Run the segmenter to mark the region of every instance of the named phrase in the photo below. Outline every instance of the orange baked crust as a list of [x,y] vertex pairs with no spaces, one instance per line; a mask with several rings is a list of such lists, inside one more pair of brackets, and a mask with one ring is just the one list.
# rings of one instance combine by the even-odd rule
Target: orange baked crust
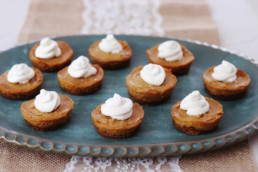
[[13,100],[23,100],[31,98],[36,96],[39,92],[41,88],[41,86],[43,82],[43,76],[40,70],[39,70],[35,68],[31,68],[34,70],[35,74],[34,76],[28,83],[24,84],[18,84],[8,82],[7,77],[9,71],[7,71],[3,74],[0,77],[0,94],[4,97]]
[[153,105],[154,104],[158,104],[163,102],[168,99],[171,94],[171,93],[177,82],[177,77],[170,72],[172,71],[168,69],[164,69],[166,74],[166,77],[163,83],[159,86],[151,85],[147,83],[142,79],[140,75],[140,71],[142,70],[143,66],[139,66],[135,68],[134,68],[132,72],[126,77],[126,84],[128,89],[128,93],[133,100],[143,104]]
[[31,62],[33,66],[45,72],[55,72],[61,69],[70,64],[71,60],[72,60],[73,52],[72,48],[66,43],[61,41],[57,41],[58,45],[61,50],[61,55],[57,57],[55,57],[48,59],[42,59],[38,58],[35,56],[35,52],[36,48],[41,44],[39,43],[38,42],[35,46],[34,45],[30,51],[29,56]]
[[181,110],[180,105],[181,101],[178,102],[174,105],[173,105],[171,110],[172,118],[175,127],[179,130],[186,133],[186,134],[195,135],[208,132],[214,130],[218,124],[220,120],[223,115],[223,109],[222,105],[218,102],[210,98],[206,97],[206,101],[209,103],[210,107],[209,111],[207,113],[197,116],[190,116],[186,114],[186,110]]
[[48,113],[37,110],[34,104],[35,99],[22,103],[21,108],[21,113],[26,123],[34,129],[36,130],[40,130],[44,131],[56,129],[59,126],[64,124],[68,122],[71,113],[73,108],[74,102],[67,96],[63,95],[59,95],[60,99],[60,104],[58,108],[52,112]]
[[134,103],[133,105],[133,109],[132,116],[129,118],[125,120],[119,120],[113,119],[110,117],[106,116],[101,113],[101,104],[95,109],[92,112],[92,120],[95,128],[98,133],[103,136],[113,138],[125,138],[130,137],[135,134],[140,126],[144,116],[144,112],[142,108],[138,103]]
[[239,98],[244,95],[246,91],[249,86],[251,81],[249,75],[245,73],[245,72],[238,68],[237,71],[236,76],[237,74],[237,78],[235,82],[223,82],[213,79],[212,74],[215,66],[213,66],[205,71],[203,75],[203,80],[204,86],[207,92],[211,95],[218,98],[226,100],[233,100]]
[[189,70],[194,58],[193,54],[185,47],[182,44],[181,46],[183,54],[183,58],[181,60],[169,62],[164,59],[159,57],[158,54],[158,48],[159,44],[151,48],[146,51],[149,59],[150,64],[151,63],[158,64],[164,67],[164,68],[168,68],[172,69],[173,74],[178,75],[182,75],[188,73]]
[[100,42],[101,41],[97,41],[90,46],[89,50],[89,54],[91,59],[93,63],[99,64],[103,69],[118,69],[123,68],[129,65],[131,58],[132,54],[132,50],[126,41],[118,41],[122,46],[122,51],[118,53],[114,54],[110,53],[107,53],[99,49],[98,45]]
[[66,92],[71,94],[78,95],[83,95],[92,93],[100,89],[102,81],[104,77],[104,72],[102,68],[99,65],[95,64],[92,66],[95,67],[97,71],[98,72],[94,75],[90,76],[86,78],[75,78],[71,77],[68,73],[68,67],[66,67],[60,71],[59,71],[57,75],[60,87]]

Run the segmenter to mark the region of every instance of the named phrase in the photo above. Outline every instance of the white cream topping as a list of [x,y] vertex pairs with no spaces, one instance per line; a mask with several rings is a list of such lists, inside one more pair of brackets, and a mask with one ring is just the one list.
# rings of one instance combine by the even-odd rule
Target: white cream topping
[[140,72],[140,75],[142,79],[146,82],[151,85],[154,85],[159,86],[164,82],[166,75],[165,71],[162,66],[155,64],[148,64],[147,66],[146,64]]
[[84,56],[80,56],[69,65],[68,69],[68,73],[71,77],[75,78],[79,78],[83,77],[86,78],[90,76],[95,75],[97,72],[96,68],[91,65],[88,58]]
[[35,52],[35,56],[42,59],[47,59],[60,56],[61,54],[61,50],[58,45],[56,41],[52,40],[49,38],[45,38],[40,41],[40,45],[36,48]]
[[9,71],[7,77],[8,82],[13,83],[25,84],[30,81],[29,80],[33,78],[35,74],[34,70],[27,65],[28,64],[20,63],[22,64],[17,64],[13,66],[12,67]]
[[187,115],[192,116],[196,116],[207,113],[209,109],[209,104],[206,100],[205,97],[202,96],[199,91],[194,91],[187,96],[181,101],[180,108],[187,111]]
[[237,78],[236,73],[237,73],[237,69],[233,64],[228,62],[229,61],[223,60],[221,64],[215,67],[213,72],[212,75],[213,78],[218,81],[227,82],[234,82],[236,79]]
[[52,91],[47,91],[43,89],[41,89],[40,94],[36,96],[36,98],[34,102],[35,108],[42,112],[51,112],[55,110],[59,107],[60,103],[60,98],[58,94],[56,92]]
[[178,42],[170,40],[171,41],[166,41],[162,43],[158,46],[158,55],[160,58],[164,58],[167,61],[175,61],[179,60],[183,58],[183,54],[180,44]]
[[122,97],[119,95],[115,93],[113,97],[106,100],[104,104],[101,105],[101,113],[106,116],[109,116],[114,119],[120,120],[124,120],[129,118],[132,116],[133,102],[128,98]]
[[100,43],[99,42],[98,46],[102,51],[109,53],[115,54],[121,52],[122,48],[122,45],[116,40],[112,34],[109,34],[105,37],[107,38],[102,39]]

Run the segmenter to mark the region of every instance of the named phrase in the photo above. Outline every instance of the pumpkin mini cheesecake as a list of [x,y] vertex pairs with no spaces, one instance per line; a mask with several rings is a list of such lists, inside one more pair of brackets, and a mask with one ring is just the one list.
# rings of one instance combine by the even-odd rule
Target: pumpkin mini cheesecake
[[19,64],[17,64],[13,66],[12,67],[9,71],[7,71],[0,76],[0,94],[4,97],[13,100],[22,100],[31,98],[36,96],[39,92],[41,88],[41,86],[43,82],[43,76],[40,70],[39,70],[35,68],[31,68],[27,65],[23,63]]
[[126,41],[124,41],[116,40],[112,34],[109,34],[103,39],[92,44],[89,49],[89,54],[91,59],[94,64],[98,64],[104,69],[111,69],[109,70],[115,69],[119,69],[128,66],[131,59],[132,53],[132,51],[130,47]]
[[122,97],[118,94],[114,94],[114,96],[105,101],[105,103],[100,104],[97,108],[92,111],[92,118],[93,124],[97,132],[101,135],[105,137],[114,138],[120,139],[130,137],[136,134],[136,133],[142,122],[144,116],[144,112],[141,106],[137,103],[133,103],[130,99]]
[[62,125],[68,122],[70,115],[72,111],[74,102],[67,96],[63,95],[58,95],[56,92],[52,91],[47,91],[43,89],[42,89],[39,94],[35,99],[22,103],[21,108],[21,112],[24,119],[27,125],[31,126],[33,129],[38,130],[44,131],[53,130]]
[[246,92],[249,86],[251,81],[249,75],[242,70],[238,68],[236,68],[233,64],[228,62],[228,61],[223,60],[221,64],[217,66],[214,67],[214,66],[206,70],[203,75],[203,80],[204,86],[207,92],[208,93],[213,96],[220,99],[227,100],[233,100],[242,97]]
[[91,65],[88,58],[84,56],[80,56],[75,60],[67,67],[59,71],[57,75],[60,86],[65,92],[76,95],[83,95],[92,93],[100,89],[102,81],[104,76],[104,72],[102,68],[97,64]]
[[173,74],[178,75],[182,75],[187,74],[194,59],[194,58],[193,54],[185,47],[177,42],[172,40],[168,41],[166,41],[151,48],[147,50],[147,53],[149,60],[150,63],[158,64],[166,68],[172,69]]
[[30,52],[29,57],[31,62],[33,66],[45,72],[55,72],[61,69],[70,64],[71,60],[72,60],[73,52],[72,48],[66,43],[61,41],[57,41],[57,42],[48,38],[44,38],[31,49]]
[[220,120],[223,115],[223,108],[221,104],[213,99],[207,97],[203,97],[200,93],[199,91],[193,91],[181,101],[177,102],[176,104],[172,106],[171,112],[172,114],[172,118],[175,128],[187,134],[192,135],[196,135],[209,132],[215,129],[217,126]]
[[142,104],[153,105],[162,103],[169,98],[170,95],[177,82],[177,80],[176,76],[171,73],[171,70],[163,68],[162,66],[155,64],[150,64],[143,66],[139,66],[133,69],[133,70],[126,78],[126,84],[128,89],[128,93],[133,100],[137,102]]

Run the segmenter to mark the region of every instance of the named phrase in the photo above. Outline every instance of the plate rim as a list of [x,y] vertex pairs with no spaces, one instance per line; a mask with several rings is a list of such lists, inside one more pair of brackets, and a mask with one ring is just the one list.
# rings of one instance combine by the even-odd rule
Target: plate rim
[[[67,144],[60,142],[55,142],[51,140],[43,139],[39,137],[35,137],[10,131],[0,126],[0,139],[8,143],[12,143],[18,145],[31,148],[38,148],[44,151],[51,151],[59,153],[64,153],[70,155],[90,156],[101,157],[145,157],[168,156],[183,154],[187,154],[201,152],[218,149],[244,140],[258,131],[258,115],[254,120],[243,126],[234,131],[229,132],[219,136],[203,139],[192,141],[177,142],[169,143],[147,144],[125,145],[118,145],[100,144],[96,146],[95,145],[79,144]],[[223,47],[217,45],[190,39],[184,39],[169,37],[155,36],[135,35],[131,35],[119,34],[116,36],[134,36],[171,39],[188,42],[208,47],[239,56],[239,57],[247,60],[258,67],[258,62],[254,59],[248,56],[241,53],[238,53]],[[100,36],[105,34],[78,34],[80,35],[59,36],[61,37],[54,36],[50,38],[54,38],[64,38],[86,36]],[[0,52],[0,54],[11,49],[30,44],[38,42],[40,40],[32,40],[34,41],[25,42],[4,50]]]

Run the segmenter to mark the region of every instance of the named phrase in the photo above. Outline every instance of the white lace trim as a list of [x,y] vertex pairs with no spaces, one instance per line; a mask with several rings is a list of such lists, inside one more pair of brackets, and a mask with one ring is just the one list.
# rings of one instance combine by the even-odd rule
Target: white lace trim
[[75,166],[76,165],[77,165],[80,159],[80,157],[78,156],[72,156],[72,157],[69,163],[67,163],[65,170],[62,172],[72,172],[74,170]]
[[176,156],[178,157],[173,157],[169,159],[169,164],[171,168],[175,170],[175,172],[183,172],[180,167],[179,164],[179,158],[180,160],[181,156]]
[[128,1],[114,0],[83,0],[85,6],[85,10],[83,13],[83,18],[85,23],[81,31],[84,34],[104,34],[108,33],[121,34],[149,35],[156,35],[163,36],[164,32],[161,26],[162,22],[162,17],[159,13],[160,0],[132,0]]
[[[84,34],[104,34],[108,33],[121,34],[148,35],[154,35],[163,36],[164,32],[161,26],[162,22],[162,18],[158,11],[160,4],[160,0],[132,0],[128,1],[114,0],[83,0],[85,6],[85,10],[83,13],[83,18],[85,23],[81,31]],[[153,171],[161,172],[163,168],[165,169],[169,169],[169,171],[182,172],[179,165],[178,166],[180,156],[170,157],[146,158],[99,158],[85,157],[73,156],[70,161],[66,166],[65,172],[81,171],[82,172],[94,172],[110,170],[116,172],[126,171],[127,172],[138,172],[142,171],[155,172]]]
[[160,172],[166,169],[167,170],[177,172],[182,172],[182,171],[179,165],[178,166],[180,156],[170,157],[147,158],[99,158],[85,157],[73,156],[70,161],[66,166],[66,168],[63,172],[71,172],[75,171],[88,172],[109,171],[119,172],[123,171],[130,172],[142,172],[140,171],[156,172],[154,171]]

